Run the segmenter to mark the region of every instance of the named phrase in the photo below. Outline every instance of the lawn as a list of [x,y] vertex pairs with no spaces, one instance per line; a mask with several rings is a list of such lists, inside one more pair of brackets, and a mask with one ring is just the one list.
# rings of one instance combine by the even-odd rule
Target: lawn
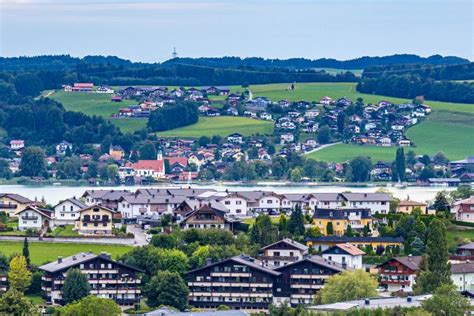
[[49,235],[57,237],[73,237],[80,236],[77,231],[75,231],[73,230],[74,226],[72,225],[67,225],[63,227],[56,227],[52,232],[47,235]]
[[[40,265],[55,260],[60,256],[66,257],[77,253],[91,251],[94,253],[107,252],[111,254],[113,258],[123,254],[133,249],[131,246],[119,245],[88,244],[72,243],[48,243],[30,242],[29,244],[30,256],[33,264]],[[14,253],[22,253],[23,242],[5,241],[0,241],[0,251],[8,256]]]
[[[117,114],[120,108],[126,107],[132,104],[136,104],[136,101],[132,100],[124,100],[121,102],[110,102],[111,94],[88,93],[57,91],[52,94],[49,97],[59,102],[61,102],[66,110],[81,112],[88,115],[94,115],[101,116],[107,119],[113,114]],[[120,127],[123,132],[132,132],[146,126],[147,119],[137,119],[125,118],[123,119],[111,119],[111,122]]]
[[373,164],[379,160],[390,161],[394,160],[396,148],[394,147],[383,147],[367,146],[351,144],[337,144],[329,147],[316,152],[307,155],[307,157],[320,161],[324,161],[343,162],[357,156],[364,156],[371,157]]
[[448,246],[451,250],[452,249],[458,245],[463,243],[468,242],[474,241],[474,229],[458,230],[451,229],[447,231]]
[[265,121],[241,117],[236,117],[222,116],[220,117],[200,117],[198,123],[183,127],[167,131],[156,133],[160,136],[165,137],[184,137],[197,138],[201,136],[209,136],[218,135],[225,137],[233,133],[239,133],[245,136],[256,134],[273,134],[273,122]]

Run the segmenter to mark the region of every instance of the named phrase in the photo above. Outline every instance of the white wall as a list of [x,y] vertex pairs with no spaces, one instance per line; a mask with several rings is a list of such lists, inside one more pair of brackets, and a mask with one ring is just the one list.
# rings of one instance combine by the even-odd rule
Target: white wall
[[54,211],[54,215],[56,223],[56,225],[69,225],[69,224],[73,225],[75,221],[79,218],[79,211],[81,208],[67,200],[55,206]]
[[236,197],[227,197],[219,201],[229,210],[229,215],[240,216],[246,216],[248,215],[247,206],[247,202],[244,198]]

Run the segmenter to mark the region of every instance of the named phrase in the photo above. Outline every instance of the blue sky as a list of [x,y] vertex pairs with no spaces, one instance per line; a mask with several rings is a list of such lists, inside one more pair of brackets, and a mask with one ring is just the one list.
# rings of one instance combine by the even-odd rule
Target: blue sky
[[222,56],[258,56],[272,58],[306,57],[313,59],[324,57],[346,59],[364,56],[387,55],[397,53],[415,53],[425,56],[435,54],[462,56],[474,60],[474,0],[307,0],[214,1],[210,0],[121,1],[91,0],[0,0],[0,56],[10,56],[51,54],[69,54],[74,56],[95,55],[114,55],[136,61],[154,62],[169,59],[174,45],[181,57]]

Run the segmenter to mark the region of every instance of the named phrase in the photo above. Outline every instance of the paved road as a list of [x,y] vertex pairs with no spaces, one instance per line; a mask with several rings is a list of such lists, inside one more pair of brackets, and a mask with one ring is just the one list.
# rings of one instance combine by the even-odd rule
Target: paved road
[[341,144],[343,142],[335,142],[337,143],[333,143],[322,145],[305,153],[305,155],[322,150],[322,149],[327,148],[333,146],[337,144]]
[[144,231],[138,226],[132,225],[127,225],[127,232],[130,232],[134,234],[135,236],[135,244],[136,246],[140,246],[147,245],[148,243],[146,240],[146,235]]

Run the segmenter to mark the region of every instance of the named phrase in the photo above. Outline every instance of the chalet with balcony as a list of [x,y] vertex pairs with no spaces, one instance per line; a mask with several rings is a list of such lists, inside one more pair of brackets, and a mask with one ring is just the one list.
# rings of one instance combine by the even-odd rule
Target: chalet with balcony
[[470,261],[474,261],[474,242],[458,246],[456,250],[454,255],[450,256],[450,260],[453,261],[461,262]]
[[226,211],[220,210],[208,204],[204,204],[199,208],[187,214],[181,223],[181,226],[185,229],[189,229],[193,228],[200,229],[206,229],[215,228],[219,229],[232,230],[232,222],[226,218]]
[[25,209],[29,205],[35,202],[31,200],[18,194],[12,193],[0,193],[0,212],[3,212],[9,216],[14,217],[16,213]]
[[232,309],[239,309],[257,311],[266,311],[273,300],[273,287],[275,279],[282,274],[264,266],[263,262],[245,255],[240,255],[215,263],[211,263],[203,267],[187,272],[186,276],[190,292],[189,295],[189,304],[195,308],[204,309],[215,309],[221,305],[229,306]]
[[122,306],[132,306],[140,301],[141,295],[141,279],[140,275],[143,271],[140,270],[111,259],[110,255],[103,253],[99,255],[84,252],[65,258],[59,257],[56,261],[40,266],[38,269],[44,272],[42,279],[42,289],[44,292],[44,297],[48,303],[55,305],[64,305],[63,294],[63,286],[68,270],[74,268],[78,269],[87,276],[91,289],[90,294],[95,295],[99,297],[112,299],[118,304]]
[[357,247],[349,243],[344,243],[340,244],[337,244],[325,250],[321,253],[321,256],[326,259],[338,263],[344,268],[359,269],[363,268],[362,262],[362,258],[365,252],[361,250]]
[[309,247],[293,240],[288,238],[284,239],[264,247],[260,251],[264,253],[258,258],[267,266],[272,266],[277,267],[285,265],[302,259],[308,252]]
[[18,218],[18,230],[22,231],[25,230],[30,229],[38,231],[49,228],[54,228],[54,211],[38,207],[34,205],[30,205],[23,210],[16,213],[16,215]]
[[416,282],[416,274],[419,268],[422,258],[421,256],[407,256],[405,257],[395,257],[385,262],[378,266],[379,284],[390,292],[402,292],[409,293],[413,292],[413,289]]
[[79,234],[89,236],[112,236],[113,217],[117,212],[113,210],[103,206],[99,205],[93,205],[79,211],[79,218],[75,222],[75,230],[77,230]]
[[471,198],[464,199],[454,203],[454,205],[451,211],[451,212],[455,214],[456,220],[460,221],[469,222],[474,222],[474,196],[469,197]]
[[301,304],[313,304],[316,293],[324,286],[325,281],[330,277],[345,270],[341,266],[334,262],[325,259],[319,256],[306,257],[301,260],[282,266],[275,268],[274,271],[281,273],[274,284],[274,303],[279,304],[287,302],[294,306]]

